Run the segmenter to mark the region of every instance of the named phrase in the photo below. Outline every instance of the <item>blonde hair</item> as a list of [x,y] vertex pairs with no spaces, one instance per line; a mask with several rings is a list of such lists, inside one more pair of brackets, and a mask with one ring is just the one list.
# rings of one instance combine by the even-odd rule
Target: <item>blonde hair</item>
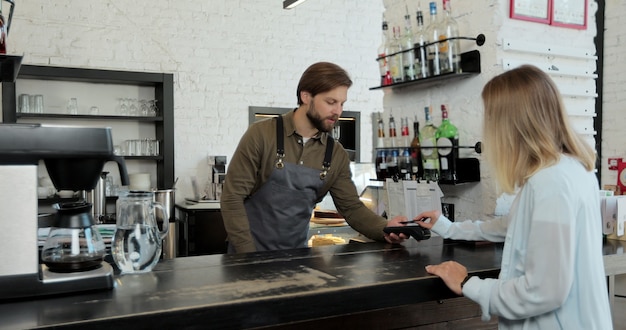
[[523,186],[532,175],[541,169],[555,164],[563,153],[577,158],[589,172],[595,167],[595,152],[571,127],[560,93],[551,78],[535,66],[525,65],[494,77],[485,86],[482,92],[482,97],[485,109],[483,131],[485,155],[495,171],[495,178],[504,192],[513,193],[516,188]]

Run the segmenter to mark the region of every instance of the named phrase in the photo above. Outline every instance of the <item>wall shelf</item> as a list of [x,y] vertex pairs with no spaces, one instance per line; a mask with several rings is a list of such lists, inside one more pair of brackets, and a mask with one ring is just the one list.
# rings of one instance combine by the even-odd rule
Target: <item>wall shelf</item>
[[20,69],[21,63],[24,56],[6,55],[0,55],[0,81],[5,82],[14,82]]
[[67,119],[71,120],[75,119],[102,120],[106,121],[111,120],[123,120],[141,122],[160,122],[164,120],[162,116],[129,116],[107,115],[75,115],[65,114],[43,113],[20,113],[16,113],[16,118],[52,119]]
[[[124,156],[126,160],[153,161],[156,165],[156,184],[158,189],[171,188],[174,183],[174,141],[173,74],[76,68],[30,65],[21,65],[14,81],[2,81],[2,123],[15,123],[19,120],[61,121],[65,123],[71,123],[76,120],[91,120],[105,122],[107,126],[116,122],[127,122],[146,123],[154,126],[155,138],[160,141],[160,156]],[[84,114],[75,115],[56,113],[17,113],[16,81],[28,79],[63,83],[68,82],[96,84],[102,84],[102,88],[108,88],[105,84],[127,86],[137,86],[154,88],[154,98],[159,106],[157,116],[90,115]],[[0,56],[0,64],[4,62]]]
[[386,89],[397,89],[412,86],[429,87],[443,82],[461,79],[477,75],[481,72],[480,59],[480,52],[477,50],[473,50],[461,54],[461,73],[449,73],[413,80],[412,81],[395,83],[389,85],[373,87],[369,90]]

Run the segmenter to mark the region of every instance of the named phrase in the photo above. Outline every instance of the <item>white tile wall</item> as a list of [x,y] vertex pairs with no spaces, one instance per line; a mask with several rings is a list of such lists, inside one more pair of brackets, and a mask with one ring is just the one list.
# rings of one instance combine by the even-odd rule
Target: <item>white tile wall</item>
[[[402,23],[406,2],[413,18],[419,0],[311,0],[292,10],[283,10],[280,1],[255,0],[205,1],[197,0],[161,1],[139,0],[132,1],[112,0],[107,1],[33,0],[17,4],[8,41],[9,54],[24,54],[24,63],[175,73],[176,176],[180,177],[178,199],[191,195],[189,176],[207,176],[206,158],[208,154],[230,156],[247,126],[248,106],[292,107],[296,105],[295,88],[303,70],[315,61],[332,61],[346,67],[356,84],[351,88],[345,110],[362,112],[361,161],[372,161],[372,114],[383,111],[386,119],[392,108],[395,117],[416,115],[423,121],[423,105],[449,103],[451,120],[458,124],[463,144],[480,140],[480,90],[488,79],[502,71],[502,40],[509,37],[532,41],[539,37],[548,43],[565,43],[593,47],[595,1],[590,1],[589,30],[580,31],[508,19],[509,0],[452,0],[453,12],[463,34],[473,36],[483,32],[488,42],[481,48],[483,74],[459,82],[423,91],[411,90],[404,92],[368,90],[379,83],[375,57],[380,38],[381,14],[385,11],[390,22]],[[446,191],[449,200],[460,203],[457,207],[458,216],[474,218],[493,213],[497,196],[487,169],[483,166],[483,182]],[[625,155],[619,127],[622,93],[605,87],[605,155]],[[607,47],[620,47],[619,30],[626,5],[621,2],[609,0],[607,23]],[[617,85],[623,75],[606,75],[610,84]],[[618,63],[622,53],[607,51],[607,57]],[[464,50],[477,48],[470,41],[461,43]],[[426,0],[420,0],[423,11],[427,8]],[[437,110],[434,121],[441,120]]]

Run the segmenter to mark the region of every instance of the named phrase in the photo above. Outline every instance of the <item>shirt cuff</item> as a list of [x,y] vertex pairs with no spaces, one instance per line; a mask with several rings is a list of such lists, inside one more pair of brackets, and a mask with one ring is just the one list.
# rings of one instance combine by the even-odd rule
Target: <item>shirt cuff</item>
[[442,214],[441,214],[431,229],[433,231],[440,236],[444,238],[449,238],[444,234],[447,233],[452,223],[451,221]]

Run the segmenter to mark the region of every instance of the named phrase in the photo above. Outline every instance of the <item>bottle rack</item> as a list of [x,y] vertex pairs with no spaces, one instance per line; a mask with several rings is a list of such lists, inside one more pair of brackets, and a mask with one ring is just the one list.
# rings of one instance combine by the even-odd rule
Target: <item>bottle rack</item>
[[[482,150],[482,144],[479,140],[475,145],[471,146],[454,146],[451,148],[458,149],[473,149],[476,153],[481,154]],[[394,150],[407,148],[411,148],[411,146],[399,146],[395,147],[379,147],[373,148],[376,150]],[[432,147],[420,147],[420,149],[433,149],[438,147],[434,146]],[[447,147],[445,148],[449,148],[451,147]]]
[[[439,179],[438,184],[455,185],[466,183],[479,182],[480,180],[480,164],[478,158],[460,158],[456,158],[456,180],[449,180]],[[482,144],[479,140],[474,146],[453,146],[454,149],[473,149],[476,153],[481,154],[482,152]],[[376,151],[381,150],[396,150],[411,147],[403,146],[401,147],[380,147],[374,148]],[[433,149],[438,147],[420,147],[420,149]]]
[[[480,59],[480,52],[477,50],[473,50],[467,52],[461,53],[460,64],[461,72],[452,72],[424,78],[419,78],[414,80],[395,83],[369,88],[372,90],[390,88],[394,89],[403,87],[419,85],[429,85],[437,83],[443,80],[468,77],[477,74],[481,72]],[[468,37],[454,37],[433,42],[420,46],[379,57],[375,60],[386,58],[407,52],[414,51],[436,44],[454,40],[474,40],[478,46],[482,46],[485,42],[486,38],[483,34],[479,34],[476,38]]]

